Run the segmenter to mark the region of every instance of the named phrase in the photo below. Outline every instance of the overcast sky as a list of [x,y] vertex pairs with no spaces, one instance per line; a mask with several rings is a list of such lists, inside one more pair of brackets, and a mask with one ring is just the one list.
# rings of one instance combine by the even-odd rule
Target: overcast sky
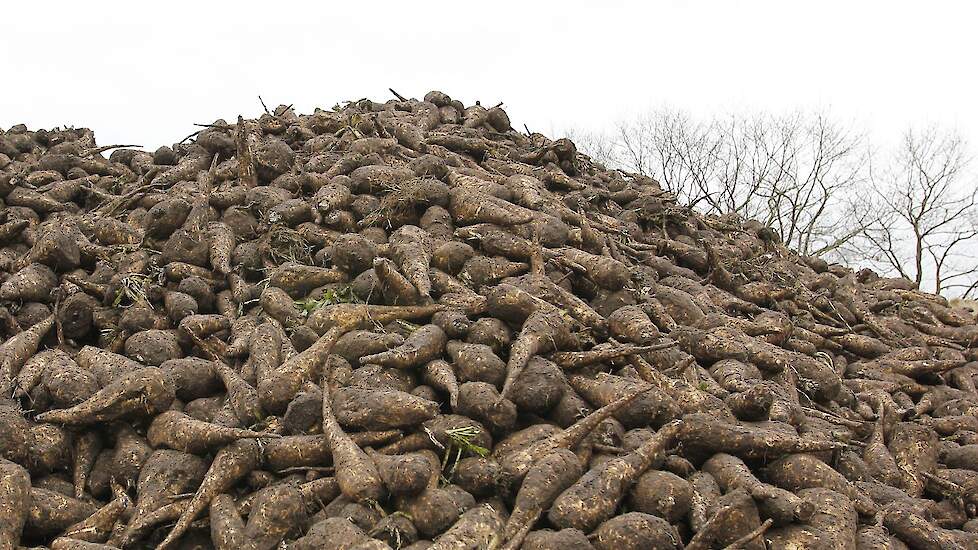
[[702,114],[730,110],[829,109],[838,116],[864,125],[873,135],[890,136],[912,123],[937,123],[956,127],[973,143],[978,142],[978,73],[975,69],[977,7],[971,2],[826,1],[569,2],[496,1],[488,2],[215,2],[171,0],[164,2],[7,2],[0,25],[0,128],[23,122],[34,128],[66,124],[92,127],[101,143],[136,143],[150,148],[177,141],[194,130],[192,123],[260,113],[259,94],[270,106],[293,103],[302,113],[352,98],[389,99],[388,86],[414,98],[438,88],[468,104],[479,98],[485,105],[504,101],[515,124],[546,132],[567,128],[600,129],[625,116],[664,104]]

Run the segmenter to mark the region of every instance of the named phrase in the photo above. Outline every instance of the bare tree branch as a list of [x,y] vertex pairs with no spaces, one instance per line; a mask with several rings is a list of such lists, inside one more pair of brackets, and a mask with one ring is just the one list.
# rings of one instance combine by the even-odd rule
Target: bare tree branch
[[978,293],[978,229],[978,192],[975,179],[968,179],[966,145],[958,135],[933,128],[905,133],[894,155],[874,160],[862,134],[822,113],[732,115],[701,120],[675,109],[662,109],[617,125],[613,136],[587,134],[577,146],[605,164],[657,179],[662,187],[684,203],[709,215],[734,214],[744,219],[756,219],[775,230],[786,245],[801,253],[856,265],[869,265],[886,274],[903,277],[937,292]]
[[[966,169],[969,163],[964,142],[957,134],[941,132],[934,127],[922,131],[908,130],[887,169],[877,173],[873,179],[872,188],[886,211],[885,223],[867,229],[863,236],[881,253],[876,256],[878,269],[896,272],[920,285],[928,282],[934,292],[941,293],[963,287],[965,296],[975,291],[978,278],[978,262],[974,254],[964,255],[964,250],[978,246],[978,229],[974,228],[978,212],[978,191],[973,180],[967,182]],[[967,279],[964,283],[950,283],[962,278]]]

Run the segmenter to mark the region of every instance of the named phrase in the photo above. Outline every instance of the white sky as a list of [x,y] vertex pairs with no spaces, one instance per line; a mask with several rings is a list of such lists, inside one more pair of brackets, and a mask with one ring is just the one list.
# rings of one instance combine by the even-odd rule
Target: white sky
[[0,20],[0,128],[23,122],[34,128],[67,124],[92,127],[101,143],[136,143],[151,148],[176,141],[195,130],[191,123],[260,113],[259,94],[270,106],[293,103],[301,113],[361,96],[386,101],[389,87],[416,98],[435,87],[468,104],[478,98],[486,105],[504,101],[514,122],[540,132],[566,128],[600,129],[633,112],[665,104],[703,114],[732,109],[827,109],[845,119],[852,119],[884,140],[913,123],[937,123],[958,128],[973,144],[978,143],[977,6],[972,2],[823,1],[571,2],[496,1],[488,2],[218,2],[170,0],[166,2],[5,2]]

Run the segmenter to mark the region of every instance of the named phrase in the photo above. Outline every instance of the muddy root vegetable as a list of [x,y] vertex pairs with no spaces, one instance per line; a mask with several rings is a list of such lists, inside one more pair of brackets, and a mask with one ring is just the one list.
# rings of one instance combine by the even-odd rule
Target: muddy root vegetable
[[84,520],[77,523],[67,528],[62,535],[77,540],[94,543],[102,543],[106,542],[114,529],[118,520],[131,509],[133,503],[129,496],[120,490],[121,495],[114,499]]
[[912,507],[898,503],[887,511],[883,519],[883,523],[887,530],[912,548],[918,548],[928,550],[934,550],[950,548],[971,548],[978,545],[978,534],[941,528],[934,525],[913,511]]
[[507,374],[501,394],[505,399],[512,391],[512,387],[533,356],[541,354],[551,350],[563,348],[573,345],[575,339],[571,332],[569,324],[563,316],[555,309],[541,309],[530,315],[524,323],[519,335],[515,339],[511,347],[509,360],[507,366]]
[[140,473],[136,488],[138,496],[134,510],[124,530],[116,530],[108,541],[120,547],[126,547],[146,535],[147,530],[163,522],[174,521],[185,511],[190,502],[189,498],[179,500],[178,496],[196,490],[206,473],[207,465],[204,460],[196,456],[172,450],[165,449],[155,451],[146,461]]
[[772,519],[775,525],[785,525],[797,521],[806,522],[815,512],[814,504],[799,498],[792,492],[764,483],[755,477],[745,463],[738,458],[724,453],[717,453],[703,464],[703,471],[713,476],[725,491],[741,488],[748,492],[757,502],[762,515]]
[[217,496],[231,488],[234,484],[260,465],[261,459],[261,448],[255,439],[242,439],[234,442],[218,451],[199,487],[171,530],[157,548],[163,550],[172,547],[187,531],[200,514],[202,514]]
[[10,301],[37,302],[46,302],[52,289],[57,286],[57,277],[49,267],[41,264],[30,264],[7,278],[0,286],[0,300]]
[[552,354],[549,358],[564,369],[573,370],[627,356],[649,352],[674,346],[676,343],[669,342],[658,346],[646,346],[602,344],[587,351],[579,352],[559,352]]
[[667,549],[676,549],[681,548],[681,540],[678,535],[668,523],[661,518],[639,512],[630,512],[608,520],[601,524],[593,533],[594,545],[597,550],[637,550],[646,548]]
[[567,428],[510,453],[503,455],[500,459],[500,463],[503,473],[514,483],[521,481],[534,463],[558,449],[575,447],[600,424],[622,408],[626,406],[649,388],[640,386],[630,390],[616,400],[593,412]]
[[274,437],[278,434],[270,434],[237,428],[230,428],[196,420],[180,412],[171,410],[158,415],[149,426],[147,433],[147,438],[150,444],[155,448],[162,446],[195,454],[201,454],[209,450],[218,448],[238,439],[248,438]]
[[345,433],[334,414],[333,399],[327,380],[323,379],[322,423],[324,435],[331,451],[338,484],[342,493],[355,502],[370,500],[376,501],[382,498],[385,493],[383,481],[370,457]]
[[431,460],[422,453],[413,453],[402,455],[385,455],[371,451],[369,454],[375,463],[378,472],[388,491],[392,495],[409,495],[416,494],[426,488],[435,470]]
[[794,454],[771,463],[766,470],[767,476],[774,484],[790,491],[796,492],[802,489],[819,487],[832,490],[846,496],[851,499],[857,511],[862,515],[871,516],[876,513],[877,507],[869,497],[862,493],[839,473],[820,460],[808,454]]
[[430,549],[437,550],[457,550],[465,548],[493,548],[497,546],[500,540],[504,521],[500,512],[487,503],[465,512],[454,525],[437,539]]
[[[772,547],[802,547],[814,544],[820,544],[832,548],[849,548],[858,547],[857,542],[860,538],[857,532],[857,515],[850,500],[844,495],[827,489],[813,488],[799,491],[799,496],[813,503],[816,507],[817,513],[805,524],[797,524],[770,530],[765,534],[765,538]],[[885,548],[892,547],[888,539]]]
[[8,396],[12,393],[14,379],[24,365],[38,350],[40,343],[54,324],[54,316],[51,316],[9,339],[0,346],[0,395]]
[[361,430],[383,430],[413,426],[435,417],[438,413],[437,403],[402,391],[351,386],[337,389],[333,395],[332,407],[335,417],[341,426]]
[[435,359],[443,352],[447,339],[445,332],[435,325],[425,325],[410,334],[401,345],[386,351],[360,358],[361,363],[368,364],[375,364],[383,366],[404,369],[414,368]]
[[262,409],[258,391],[252,386],[242,379],[238,372],[233,369],[221,359],[219,354],[210,354],[214,361],[215,369],[226,390],[228,403],[239,421],[244,425],[251,425],[263,419],[266,415]]
[[339,327],[346,331],[375,323],[382,325],[397,320],[411,321],[431,318],[433,314],[445,308],[440,305],[404,306],[388,306],[357,304],[334,304],[319,308],[310,315],[306,323],[319,334],[324,335],[330,328]]
[[32,486],[30,493],[27,520],[24,526],[25,534],[31,536],[49,537],[60,533],[97,512],[98,508],[89,502],[73,498],[52,490]]
[[226,275],[231,272],[231,258],[235,242],[235,237],[231,230],[226,224],[217,222],[209,225],[208,229],[210,244],[210,248],[209,252],[211,265],[218,274]]
[[[725,547],[739,539],[744,533],[752,530],[754,526],[759,524],[757,511],[749,495],[743,489],[737,489],[721,496],[717,503],[718,508],[711,518],[699,529],[686,547],[695,550],[705,550],[712,547]],[[748,540],[746,547],[756,550],[761,550],[765,547],[762,541],[756,540]]]
[[451,190],[449,203],[447,208],[455,223],[459,225],[472,225],[480,223],[488,223],[503,226],[508,226],[529,223],[533,220],[533,211],[513,204],[493,196],[475,190],[462,187],[456,187]]
[[60,537],[51,542],[51,550],[112,550],[113,546],[79,540],[74,538]]
[[291,262],[287,262],[276,268],[270,275],[269,285],[283,289],[291,297],[297,299],[304,297],[316,288],[332,283],[344,282],[346,278],[344,272],[313,266],[303,265]]
[[410,516],[413,520],[420,536],[431,539],[444,532],[455,524],[461,515],[476,505],[475,499],[469,494],[457,486],[447,485],[443,487],[429,486],[425,491],[405,502],[399,504],[398,509]]
[[568,449],[560,449],[544,457],[528,471],[517,494],[513,509],[503,531],[503,538],[506,542],[504,549],[518,549],[537,520],[561,493],[578,480],[583,473],[582,465],[576,455]]
[[284,412],[290,402],[301,389],[303,384],[316,378],[320,374],[316,371],[322,368],[336,342],[346,329],[339,327],[334,327],[321,336],[315,343],[300,353],[295,355],[277,367],[259,380],[257,390],[260,403],[264,410],[273,414]]
[[298,486],[293,483],[285,482],[265,488],[259,491],[252,505],[243,533],[251,548],[258,550],[273,550],[291,533],[299,532],[299,527],[306,521],[306,509]]
[[402,274],[398,270],[394,262],[388,259],[379,257],[374,259],[374,265],[373,270],[386,303],[393,305],[407,305],[420,303],[421,298],[415,286]]
[[680,439],[686,446],[713,452],[723,452],[746,458],[758,458],[795,453],[827,451],[844,447],[838,442],[803,438],[799,436],[787,435],[776,431],[720,422],[704,413],[696,413],[686,417]]
[[295,550],[350,550],[360,544],[368,543],[371,539],[362,530],[346,518],[332,517],[315,523],[304,536],[295,541],[292,546]]
[[426,363],[421,370],[422,379],[424,383],[442,392],[448,394],[450,407],[455,410],[458,405],[459,382],[451,365],[445,361],[439,359]]
[[22,466],[0,458],[0,512],[3,516],[3,520],[0,524],[0,548],[12,550],[19,546],[22,532],[32,506],[31,487],[31,481],[28,473]]
[[[641,395],[627,406],[616,412],[615,417],[627,427],[642,427],[647,425],[660,426],[679,415],[679,410],[675,400],[667,393],[657,388]],[[569,383],[580,396],[596,406],[604,406],[613,402],[634,388],[646,385],[640,380],[634,380],[619,376],[602,373],[593,378],[579,375],[570,376]]]
[[95,461],[102,448],[102,440],[98,433],[91,431],[86,431],[76,437],[74,443],[73,453],[75,461],[73,467],[72,474],[76,498],[81,498],[85,493],[91,471]]
[[167,409],[175,397],[175,390],[169,378],[157,368],[148,367],[123,376],[106,386],[88,399],[71,408],[47,411],[37,416],[38,421],[72,425],[84,425],[112,421],[133,414],[152,416]]
[[937,452],[938,441],[937,434],[928,427],[910,423],[900,423],[895,426],[888,446],[899,471],[900,475],[900,487],[906,491],[911,497],[920,497],[923,493],[926,482],[924,476],[928,474],[932,474],[937,467]]
[[594,255],[575,248],[565,247],[555,252],[560,261],[565,262],[576,267],[582,268],[585,276],[592,280],[601,287],[613,290],[618,290],[630,284],[630,270],[622,263],[611,257]]
[[557,531],[553,531],[549,529],[540,529],[529,533],[522,547],[523,550],[595,550],[584,533],[576,529],[565,529]]
[[630,509],[664,518],[671,523],[677,523],[690,512],[692,497],[692,487],[690,483],[672,472],[655,470],[649,470],[642,475],[631,489],[628,499]]
[[493,385],[482,382],[466,382],[460,387],[459,394],[458,407],[455,412],[479,421],[496,433],[508,431],[512,429],[517,419],[517,407],[509,400],[501,397]]
[[249,547],[244,535],[244,524],[235,506],[234,498],[227,494],[219,494],[212,502],[209,508],[209,517],[212,542],[217,550],[232,550]]
[[599,466],[587,472],[573,485],[558,496],[547,516],[554,525],[564,528],[576,528],[589,532],[614,515],[615,510],[639,476],[656,461],[662,459],[665,451],[674,444],[683,426],[682,421],[677,421],[662,427],[644,444],[628,455],[611,459]]
[[397,262],[404,276],[414,287],[420,296],[429,297],[431,292],[432,286],[428,271],[430,267],[433,244],[431,237],[425,230],[413,225],[404,225],[397,230],[390,236],[390,247],[393,259]]

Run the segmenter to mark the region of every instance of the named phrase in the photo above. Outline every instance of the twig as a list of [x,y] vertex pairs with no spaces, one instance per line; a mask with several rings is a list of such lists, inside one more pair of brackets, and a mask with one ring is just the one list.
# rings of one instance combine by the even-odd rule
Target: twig
[[216,352],[193,331],[188,329],[186,332],[190,338],[199,349],[213,361],[224,365],[230,367],[230,364]]
[[574,274],[574,270],[571,270],[566,273],[559,279],[554,282],[558,285],[562,284],[564,281]]
[[392,88],[389,88],[389,91],[400,101],[408,101],[407,99]]
[[226,130],[230,131],[236,127],[228,125],[216,124],[207,124],[195,123],[194,126],[206,128],[214,128]]
[[265,113],[271,115],[266,105],[260,95],[259,94],[258,98],[262,106]]
[[140,199],[149,191],[155,189],[164,189],[174,184],[172,183],[149,183],[136,188],[124,194],[116,196],[104,203],[99,205],[93,212],[100,216],[111,216],[119,207],[126,208],[133,202]]
[[311,471],[321,473],[334,473],[334,467],[301,466],[297,466],[295,467],[291,467],[279,470],[275,473],[282,474],[286,474],[298,472],[306,472]]
[[100,147],[87,151],[81,155],[84,157],[100,154],[113,149],[135,147],[142,147],[141,145],[133,144],[118,144],[116,145],[109,145]]
[[686,546],[686,550],[707,550],[712,546],[713,538],[717,535],[713,531],[715,525],[721,521],[726,515],[734,511],[734,507],[730,506],[725,506],[715,512],[705,524],[699,529]]
[[749,542],[765,533],[770,528],[773,523],[773,520],[769,518],[763,522],[760,526],[729,544],[722,550],[740,550]]
[[179,142],[177,143],[182,144],[188,140],[198,135],[205,130],[201,129],[194,132],[184,138]]
[[665,350],[678,345],[678,342],[671,340],[667,341],[640,347],[636,350],[640,350],[640,353],[646,353],[648,352]]
[[600,444],[593,444],[592,448],[596,451],[603,453],[621,455],[629,453],[627,450],[621,447],[617,446],[606,445]]
[[864,425],[864,423],[844,418],[835,414],[826,412],[816,409],[807,407],[803,407],[804,412],[809,415],[827,422],[855,429],[860,428]]

